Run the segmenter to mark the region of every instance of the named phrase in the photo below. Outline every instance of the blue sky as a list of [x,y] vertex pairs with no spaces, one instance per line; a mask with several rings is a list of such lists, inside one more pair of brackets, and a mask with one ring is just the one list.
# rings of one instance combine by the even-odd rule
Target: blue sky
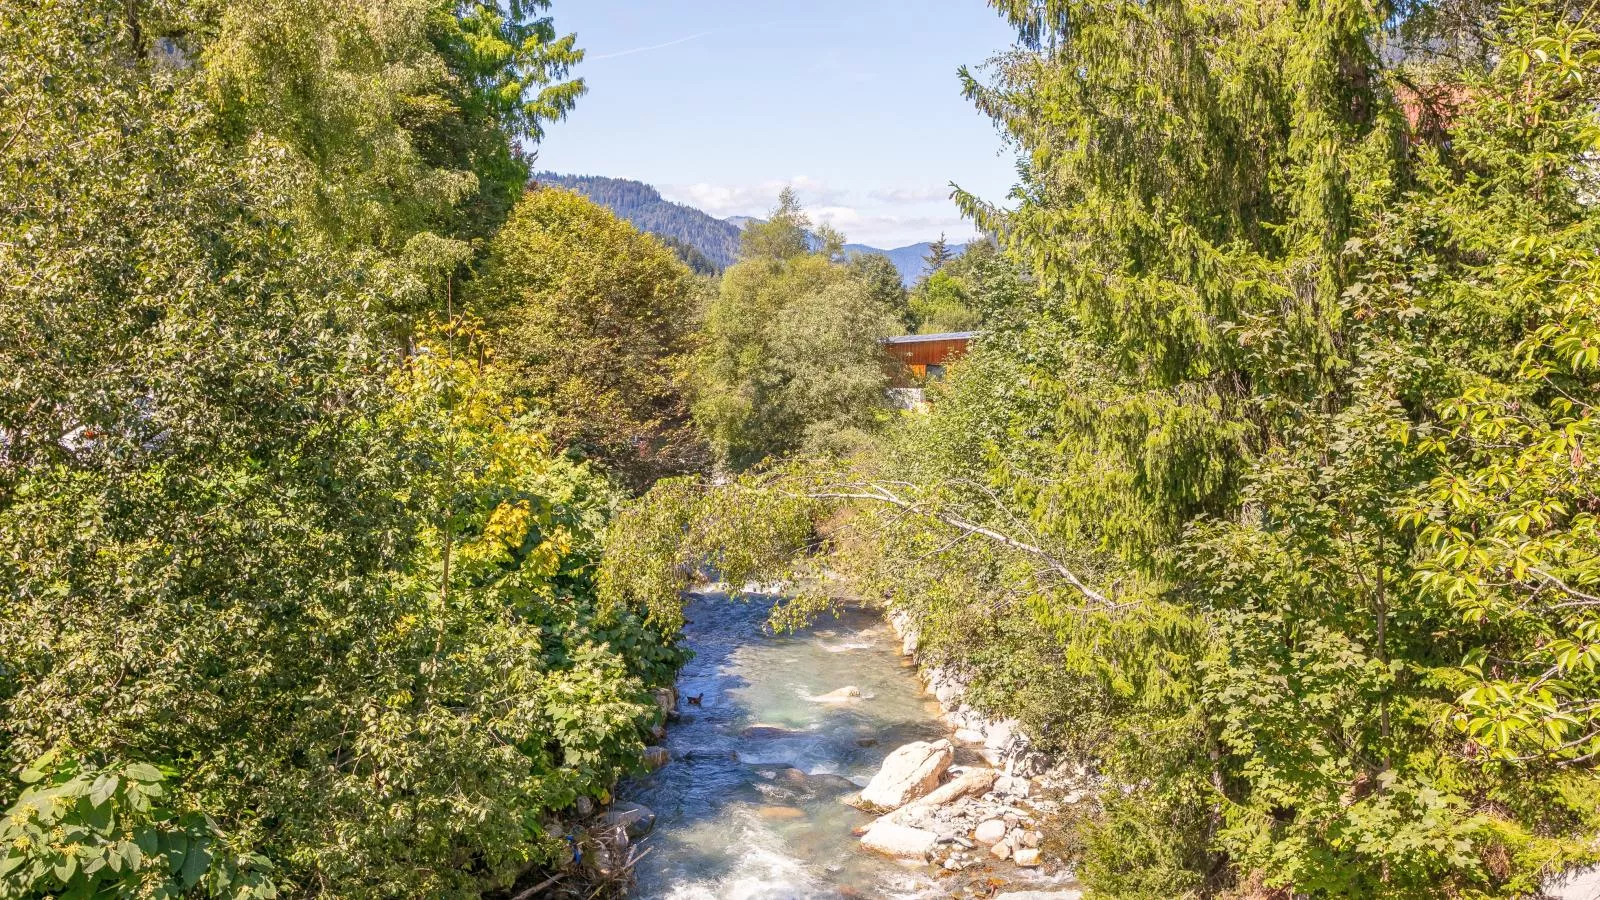
[[805,4],[758,0],[555,0],[552,11],[561,33],[576,32],[589,57],[579,71],[590,87],[569,120],[553,125],[539,148],[539,169],[632,178],[655,185],[668,197],[719,216],[764,214],[783,184],[793,184],[815,219],[840,227],[851,240],[890,248],[934,238],[944,231],[955,241],[972,232],[947,198],[951,181],[988,199],[1002,200],[1014,178],[1014,162],[993,125],[961,97],[956,71],[961,64],[979,65],[1009,45],[1013,33],[982,0],[810,0]]

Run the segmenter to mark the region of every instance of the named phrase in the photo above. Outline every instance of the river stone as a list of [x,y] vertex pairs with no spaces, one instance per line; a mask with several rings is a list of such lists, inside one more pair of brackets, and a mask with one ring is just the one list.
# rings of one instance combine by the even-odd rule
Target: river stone
[[997,779],[994,788],[997,792],[1014,796],[1026,798],[1031,794],[1031,784],[1027,779],[1008,775]]
[[811,699],[815,702],[826,703],[846,703],[853,702],[863,699],[863,693],[859,687],[853,686],[846,686]]
[[916,806],[940,806],[948,804],[967,796],[981,794],[988,790],[996,778],[996,773],[990,769],[973,769],[964,773],[914,802]]
[[993,845],[1001,841],[1005,838],[1007,831],[1005,823],[999,819],[989,819],[979,824],[974,832],[973,838],[984,845]]
[[799,735],[804,733],[786,727],[766,724],[756,724],[744,728],[741,732],[741,736],[748,738],[779,738]]
[[806,777],[804,784],[808,790],[815,792],[830,792],[838,794],[845,794],[857,791],[857,786],[847,778],[841,775],[830,773],[817,773]]
[[758,817],[767,820],[790,820],[801,819],[805,817],[805,812],[798,808],[790,806],[763,806],[758,811]]
[[800,794],[795,791],[772,784],[761,782],[752,785],[753,789],[761,796],[769,801],[785,803],[792,803],[800,800]]
[[670,761],[670,752],[664,747],[647,747],[643,755],[643,762],[648,771],[656,771],[666,766]]
[[1003,841],[995,844],[989,849],[992,855],[1001,860],[1009,859],[1012,855],[1013,851],[1011,846]]
[[1015,733],[1017,723],[1013,720],[1003,720],[991,724],[986,731],[986,739],[985,743],[988,748],[995,750],[1005,750],[1011,741]]
[[938,836],[931,831],[899,825],[880,820],[873,824],[861,838],[862,845],[869,849],[895,858],[925,860],[938,842]]
[[618,802],[604,814],[603,822],[610,827],[621,827],[630,839],[638,839],[649,833],[653,827],[656,817],[654,812],[641,804]]
[[664,716],[670,717],[675,713],[677,704],[677,692],[673,687],[655,689],[654,694],[654,700],[662,711]]
[[862,802],[886,809],[896,809],[935,790],[945,772],[953,762],[953,745],[947,739],[934,742],[914,742],[896,749],[885,760],[881,768],[861,794]]
[[980,746],[984,744],[985,740],[985,735],[980,731],[969,728],[959,728],[954,735],[954,740],[959,743],[975,746]]
[[862,801],[884,809],[898,809],[909,802],[932,793],[955,757],[955,748],[946,739],[931,742],[915,741],[891,753],[861,794]]
[[1015,851],[1014,860],[1017,865],[1025,867],[1030,867],[1039,866],[1041,859],[1041,853],[1039,849],[1035,848],[1023,848]]

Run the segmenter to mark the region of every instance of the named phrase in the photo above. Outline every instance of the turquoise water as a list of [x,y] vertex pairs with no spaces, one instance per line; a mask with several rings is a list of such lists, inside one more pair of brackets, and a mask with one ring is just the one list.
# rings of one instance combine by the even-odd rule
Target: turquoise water
[[[871,819],[840,801],[868,781],[891,750],[907,742],[945,737],[913,671],[899,657],[898,642],[880,617],[852,609],[794,635],[772,635],[764,627],[771,599],[741,603],[720,594],[696,595],[689,607],[685,640],[696,653],[679,682],[681,721],[671,724],[667,744],[674,760],[660,772],[622,786],[621,797],[650,806],[658,815],[655,832],[643,842],[636,897],[651,900],[815,900],[848,897],[921,897],[938,895],[926,866],[907,866],[863,851],[851,831]],[[815,698],[844,687],[858,687],[864,696],[855,702],[821,703]]]

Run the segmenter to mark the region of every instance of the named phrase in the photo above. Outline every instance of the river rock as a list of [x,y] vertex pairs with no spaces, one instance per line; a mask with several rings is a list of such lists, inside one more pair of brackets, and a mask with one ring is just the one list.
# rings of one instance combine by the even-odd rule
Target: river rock
[[844,794],[851,793],[857,790],[857,786],[847,778],[841,775],[830,773],[817,773],[806,776],[804,784],[808,791],[815,792],[827,792],[837,794]]
[[925,860],[938,842],[938,835],[930,831],[896,824],[880,820],[872,825],[861,838],[862,845],[870,850],[901,859]]
[[902,655],[909,657],[917,652],[919,644],[919,630],[909,615],[903,612],[896,612],[891,617],[890,621],[893,628],[902,637]]
[[988,790],[996,779],[996,773],[990,769],[973,769],[963,773],[948,783],[943,785],[915,802],[917,806],[940,806],[951,803],[965,796],[981,794]]
[[619,802],[606,812],[603,818],[604,823],[610,827],[620,827],[630,839],[638,839],[649,833],[656,819],[655,813],[643,805],[631,803]]
[[642,760],[646,768],[650,771],[656,771],[666,766],[670,761],[670,752],[664,747],[655,746],[646,748],[643,755]]
[[997,779],[994,786],[996,792],[1013,796],[1025,798],[1031,794],[1031,785],[1027,779],[1008,775]]
[[985,736],[983,732],[968,728],[959,728],[954,735],[954,740],[959,743],[974,746],[980,746],[984,744],[985,740]]
[[798,808],[790,806],[763,806],[758,811],[758,816],[763,819],[770,820],[796,820],[805,818],[805,812]]
[[997,842],[989,849],[992,855],[1001,860],[1009,859],[1012,855],[1013,851],[1011,846],[1005,842]]
[[[971,769],[930,793],[883,816],[883,820],[896,824],[920,826],[926,824],[928,819],[935,819],[933,827],[945,836],[969,846],[969,842],[959,835],[966,830],[956,826],[952,820],[961,813],[940,808],[961,803],[965,797],[983,794],[994,780],[996,773],[989,769]],[[867,804],[860,804],[857,808],[864,808]]]
[[675,716],[678,696],[675,688],[658,688],[654,692],[654,699],[664,716],[669,718]]
[[1041,861],[1041,853],[1039,849],[1035,848],[1023,848],[1015,851],[1014,858],[1015,863],[1019,866],[1030,867],[1038,866]]
[[979,824],[973,834],[974,839],[985,845],[993,845],[1003,840],[1007,832],[1006,824],[1001,819],[988,819]]
[[991,749],[998,750],[1006,750],[1016,733],[1016,727],[1017,723],[1013,720],[1003,720],[991,724],[986,730],[986,738],[985,745]]
[[813,702],[826,703],[847,703],[859,701],[864,697],[862,690],[855,686],[846,686],[824,694],[811,698]]
[[741,736],[748,738],[779,738],[799,735],[804,733],[786,727],[766,724],[756,724],[744,728],[741,732]]
[[901,747],[891,753],[861,795],[863,802],[885,809],[896,809],[935,790],[953,760],[953,745],[947,739],[934,742],[914,742]]

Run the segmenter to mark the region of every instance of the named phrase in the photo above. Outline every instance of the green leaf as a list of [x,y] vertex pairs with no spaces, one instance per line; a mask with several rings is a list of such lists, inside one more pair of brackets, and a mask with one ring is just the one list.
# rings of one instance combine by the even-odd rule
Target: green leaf
[[184,858],[180,874],[185,887],[193,887],[207,871],[212,859],[211,853],[204,842],[196,841],[189,849],[187,854]]
[[170,872],[177,875],[182,869],[190,848],[190,839],[183,833],[171,833],[163,836],[162,841],[164,845],[166,862]]
[[143,762],[135,762],[126,766],[124,771],[129,777],[145,783],[155,783],[163,781],[165,776],[156,767]]
[[119,784],[118,776],[110,773],[102,773],[94,781],[89,794],[89,800],[94,807],[100,807],[112,798]]

